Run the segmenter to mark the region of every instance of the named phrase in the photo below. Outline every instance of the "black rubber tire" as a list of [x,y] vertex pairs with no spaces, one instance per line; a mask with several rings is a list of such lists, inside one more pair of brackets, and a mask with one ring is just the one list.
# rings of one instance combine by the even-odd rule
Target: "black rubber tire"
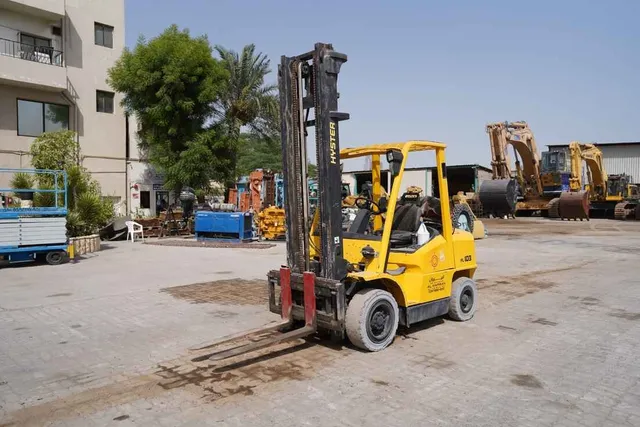
[[50,265],[58,265],[64,262],[64,261],[66,257],[66,252],[64,251],[53,251],[47,253],[45,258],[46,262]]
[[465,215],[469,228],[468,232],[473,233],[474,222],[473,221],[473,212],[467,204],[461,203],[457,203],[459,204],[454,204],[451,214],[452,224],[454,229],[459,228],[458,223],[460,217]]
[[457,321],[465,321],[469,320],[474,316],[478,303],[478,293],[476,284],[472,279],[465,277],[461,277],[452,282],[452,290],[449,305],[449,317]]
[[[353,296],[347,308],[346,319],[345,323],[347,336],[353,345],[361,349],[373,352],[382,350],[391,344],[395,337],[399,320],[399,311],[397,303],[395,299],[390,293],[385,290],[368,288],[361,290]],[[373,316],[378,319],[385,318],[384,325],[379,337],[375,337],[375,331],[379,329],[372,324]]]

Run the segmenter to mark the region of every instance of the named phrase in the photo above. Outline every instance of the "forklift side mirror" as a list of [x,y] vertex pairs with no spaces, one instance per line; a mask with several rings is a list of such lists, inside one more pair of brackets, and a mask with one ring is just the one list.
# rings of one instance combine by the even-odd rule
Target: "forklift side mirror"
[[395,149],[387,151],[386,156],[387,161],[389,164],[391,174],[395,177],[399,174],[401,165],[403,160],[403,155],[401,151]]

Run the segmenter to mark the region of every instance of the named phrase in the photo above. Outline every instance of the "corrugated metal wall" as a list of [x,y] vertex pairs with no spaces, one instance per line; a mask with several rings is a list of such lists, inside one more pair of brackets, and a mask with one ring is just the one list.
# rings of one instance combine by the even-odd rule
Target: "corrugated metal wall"
[[603,151],[604,164],[608,174],[618,174],[625,173],[630,175],[633,183],[640,183],[640,144],[636,145],[617,145],[613,146],[601,145],[597,146]]

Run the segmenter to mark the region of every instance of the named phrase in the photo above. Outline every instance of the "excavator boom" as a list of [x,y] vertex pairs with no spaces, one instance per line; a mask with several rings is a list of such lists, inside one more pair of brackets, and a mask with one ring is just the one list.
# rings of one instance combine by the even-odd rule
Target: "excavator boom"
[[[542,200],[543,188],[540,176],[540,157],[533,133],[526,122],[522,121],[506,122],[491,123],[486,126],[486,131],[489,135],[492,159],[492,181],[484,181],[479,191],[479,195],[483,208],[483,212],[499,216],[514,214],[517,206],[518,191],[523,201],[523,207],[528,208],[532,207],[537,210],[546,208],[546,201]],[[515,159],[515,172],[511,168],[511,161],[508,150],[509,146],[513,147]]]

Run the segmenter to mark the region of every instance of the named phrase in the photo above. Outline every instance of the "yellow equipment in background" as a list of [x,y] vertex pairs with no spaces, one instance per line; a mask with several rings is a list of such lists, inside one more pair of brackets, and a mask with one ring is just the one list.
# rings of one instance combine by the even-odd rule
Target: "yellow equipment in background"
[[264,239],[269,240],[280,240],[286,238],[286,232],[285,209],[272,206],[260,211],[258,215],[258,228],[260,236]]

